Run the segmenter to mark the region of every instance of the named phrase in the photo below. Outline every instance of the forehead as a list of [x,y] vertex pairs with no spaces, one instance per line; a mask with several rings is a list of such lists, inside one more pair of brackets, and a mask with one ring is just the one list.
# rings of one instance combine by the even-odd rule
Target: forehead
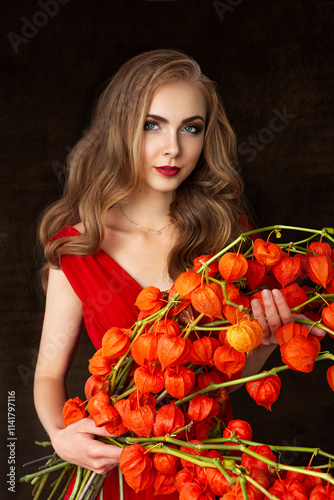
[[149,109],[149,113],[160,115],[166,118],[170,117],[183,119],[190,116],[201,115],[204,119],[206,115],[206,103],[199,84],[181,81],[176,81],[164,85],[157,90],[154,94]]

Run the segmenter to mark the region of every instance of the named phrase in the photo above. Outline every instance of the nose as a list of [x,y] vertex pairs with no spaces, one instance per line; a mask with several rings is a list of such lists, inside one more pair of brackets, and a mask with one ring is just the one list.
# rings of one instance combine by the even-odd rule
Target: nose
[[172,131],[168,131],[168,132],[164,138],[164,141],[162,145],[162,155],[171,158],[175,158],[180,155],[181,149],[177,132]]

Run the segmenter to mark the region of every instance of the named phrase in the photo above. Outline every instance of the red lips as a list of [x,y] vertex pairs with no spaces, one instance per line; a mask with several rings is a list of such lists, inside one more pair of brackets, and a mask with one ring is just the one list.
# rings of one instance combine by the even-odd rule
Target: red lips
[[158,167],[154,167],[157,172],[165,176],[174,176],[178,174],[181,169],[180,168],[175,166],[173,167],[166,165],[167,166]]

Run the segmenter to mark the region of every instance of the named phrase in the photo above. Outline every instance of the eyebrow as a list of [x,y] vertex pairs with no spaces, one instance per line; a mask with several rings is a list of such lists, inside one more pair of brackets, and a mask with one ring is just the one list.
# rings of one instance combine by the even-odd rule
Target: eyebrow
[[[181,124],[183,124],[199,119],[205,123],[205,122],[204,118],[200,115],[196,115],[189,117],[182,120]],[[168,123],[168,120],[165,118],[158,115],[153,114],[149,114],[148,113],[147,118],[152,118],[163,123]]]

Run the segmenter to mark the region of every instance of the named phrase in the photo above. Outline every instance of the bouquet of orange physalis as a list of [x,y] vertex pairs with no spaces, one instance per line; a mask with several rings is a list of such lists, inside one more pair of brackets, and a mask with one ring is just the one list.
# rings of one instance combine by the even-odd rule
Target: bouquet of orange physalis
[[[322,329],[324,335],[334,336],[334,229],[315,230],[285,226],[271,226],[241,234],[235,241],[215,255],[202,255],[195,259],[193,268],[179,275],[171,289],[165,293],[150,285],[139,293],[136,303],[140,311],[139,319],[129,331],[111,326],[103,337],[102,346],[89,361],[90,376],[85,385],[85,402],[77,397],[67,400],[63,410],[65,426],[84,418],[92,418],[98,427],[104,426],[111,436],[100,440],[122,448],[120,459],[120,494],[123,499],[123,478],[136,493],[153,486],[154,493],[168,495],[177,491],[181,500],[287,499],[334,500],[334,479],[330,472],[334,459],[334,455],[318,449],[298,447],[298,452],[323,457],[324,463],[316,467],[293,466],[280,462],[280,451],[294,448],[253,441],[251,424],[239,419],[227,420],[228,387],[245,382],[249,396],[269,411],[280,394],[281,382],[280,373],[288,369],[309,373],[316,362],[329,360],[327,375],[329,386],[334,390],[334,355],[329,352],[321,352],[319,337],[312,335],[312,324]],[[256,375],[240,378],[247,359],[263,340],[262,325],[251,315],[250,300],[256,296],[260,301],[263,288],[280,288],[291,310],[306,315],[301,318],[297,315],[292,323],[281,326],[276,333],[282,359],[282,365]],[[62,492],[58,498],[62,499],[74,473],[77,477],[70,499],[91,500],[102,490],[104,477],[62,461],[54,454],[45,468],[21,479],[34,482],[35,499],[39,497],[47,476],[56,470],[61,472],[49,497],[60,487]],[[303,235],[299,241],[287,243],[272,242],[287,230],[301,231]]]

